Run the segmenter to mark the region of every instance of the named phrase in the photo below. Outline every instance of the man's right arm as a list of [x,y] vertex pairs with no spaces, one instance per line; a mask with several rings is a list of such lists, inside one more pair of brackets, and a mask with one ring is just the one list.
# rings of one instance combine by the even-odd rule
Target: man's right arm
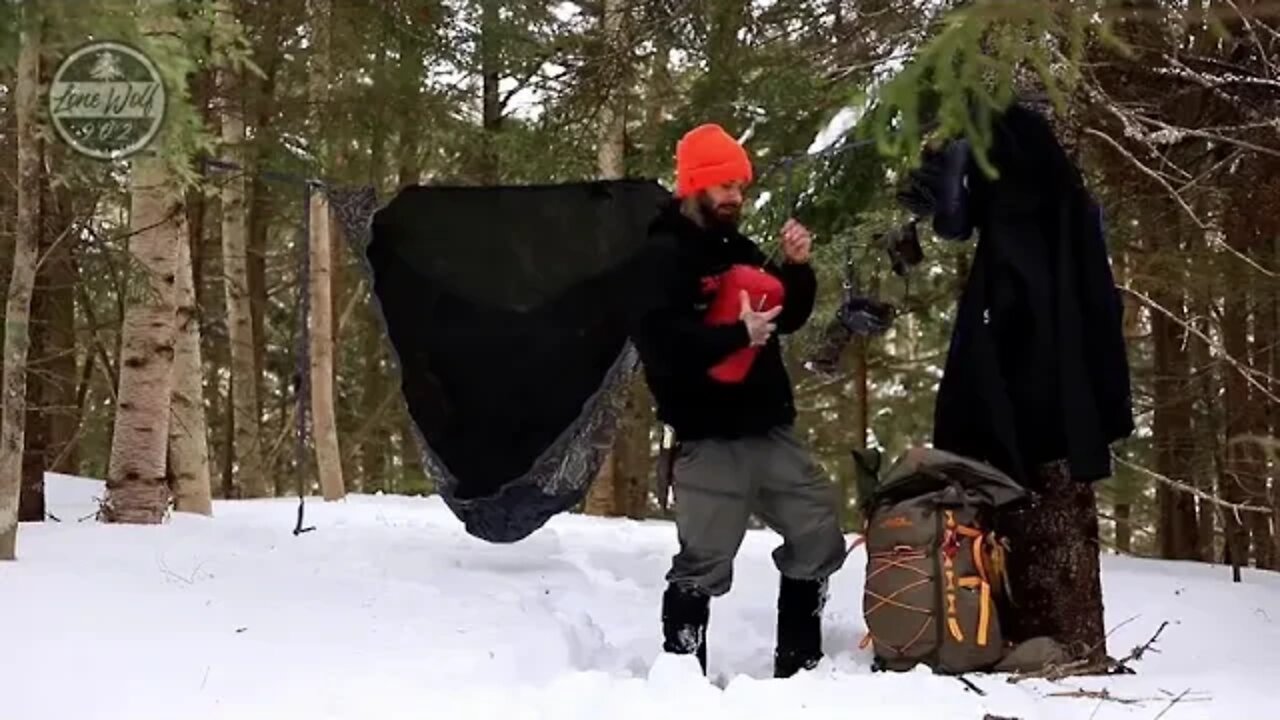
[[634,275],[629,317],[631,336],[646,365],[663,374],[692,372],[703,373],[733,352],[750,346],[750,336],[745,323],[739,320],[731,324],[708,325],[693,307],[681,285],[686,279],[681,273],[674,253],[652,247],[640,261]]

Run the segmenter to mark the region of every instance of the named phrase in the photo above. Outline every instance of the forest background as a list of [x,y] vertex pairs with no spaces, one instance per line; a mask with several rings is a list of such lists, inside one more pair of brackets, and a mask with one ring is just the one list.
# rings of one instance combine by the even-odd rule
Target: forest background
[[[976,97],[995,107],[1020,83],[1040,84],[1057,103],[1055,125],[1104,207],[1114,273],[1123,294],[1138,432],[1116,448],[1116,475],[1099,486],[1104,542],[1117,552],[1272,568],[1280,566],[1280,358],[1280,212],[1280,3],[1247,0],[950,2],[941,0],[241,0],[8,2],[0,2],[0,292],[6,297],[0,486],[20,478],[20,520],[51,521],[43,502],[44,471],[109,478],[104,521],[159,522],[169,510],[210,513],[210,500],[318,493],[431,493],[356,240],[347,236],[321,193],[307,193],[302,177],[375,190],[381,204],[409,183],[536,183],[629,175],[671,180],[675,140],[695,123],[718,122],[745,140],[760,172],[747,229],[767,242],[792,207],[817,236],[821,295],[812,323],[786,346],[805,434],[847,500],[846,529],[857,530],[849,448],[874,444],[892,456],[929,437],[935,391],[973,244],[937,241],[921,226],[926,259],[904,278],[894,274],[880,239],[907,218],[894,201],[895,182],[919,150],[921,119],[936,109],[946,131],[982,138],[985,126],[964,124],[959,108]],[[60,60],[90,38],[122,38],[153,58],[169,89],[164,129],[146,154],[109,164],[78,155],[52,131],[47,110],[48,84]],[[581,511],[599,515],[662,517],[652,480],[661,433],[648,393],[636,379],[613,453]],[[850,344],[830,378],[804,369],[849,280],[902,311],[887,336]],[[313,415],[301,453],[296,438],[299,388]],[[804,155],[861,136],[876,141],[849,152]]]

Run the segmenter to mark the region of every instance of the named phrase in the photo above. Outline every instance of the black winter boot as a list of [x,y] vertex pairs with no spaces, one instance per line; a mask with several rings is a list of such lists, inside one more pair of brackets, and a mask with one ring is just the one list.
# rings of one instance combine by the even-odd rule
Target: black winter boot
[[695,654],[705,676],[707,666],[706,653],[706,633],[709,617],[709,596],[692,590],[686,590],[670,584],[663,595],[662,616],[664,639],[663,648],[665,652],[677,654]]
[[821,617],[827,594],[827,580],[798,580],[783,576],[779,586],[774,678],[788,678],[803,669],[814,669],[822,657]]

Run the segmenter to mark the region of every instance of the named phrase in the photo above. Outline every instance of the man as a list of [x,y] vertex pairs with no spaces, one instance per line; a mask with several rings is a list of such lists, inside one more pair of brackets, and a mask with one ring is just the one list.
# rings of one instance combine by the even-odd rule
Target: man
[[[811,235],[793,219],[782,228],[781,263],[768,262],[762,250],[737,231],[745,188],[752,178],[752,167],[744,149],[719,126],[707,124],[689,131],[676,147],[677,190],[672,202],[654,223],[642,288],[637,290],[633,337],[662,421],[673,428],[677,441],[672,468],[679,550],[672,562],[662,608],[665,652],[695,655],[706,673],[706,639],[710,599],[725,594],[731,586],[733,563],[752,513],[784,537],[772,558],[781,575],[777,601],[775,676],[784,677],[815,666],[821,657],[821,614],[828,577],[842,565],[845,556],[836,489],[794,433],[795,407],[778,337],[800,330],[812,313],[817,281],[810,263]],[[782,288],[782,305],[765,309],[754,307],[748,294],[717,286],[732,266],[762,267]],[[711,323],[706,315],[718,292],[733,293],[739,297],[737,318],[724,323]],[[744,377],[725,379],[711,370],[748,347],[755,352]]]

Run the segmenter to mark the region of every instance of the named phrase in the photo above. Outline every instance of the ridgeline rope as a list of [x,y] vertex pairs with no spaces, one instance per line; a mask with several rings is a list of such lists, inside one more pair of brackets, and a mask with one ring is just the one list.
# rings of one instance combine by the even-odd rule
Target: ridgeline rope
[[[369,221],[377,206],[376,190],[368,185],[344,187],[324,179],[265,169],[256,169],[255,177],[277,183],[302,187],[301,222],[301,246],[296,269],[298,281],[298,310],[295,317],[297,328],[293,385],[295,390],[295,457],[298,504],[293,535],[297,536],[317,528],[305,525],[306,475],[308,466],[307,443],[311,435],[309,422],[311,381],[310,374],[310,262],[311,204],[315,192],[324,193],[343,228],[352,249],[361,257],[368,241]],[[816,152],[798,153],[780,158],[764,168],[758,175],[757,183],[780,169],[786,172],[783,200],[788,217],[795,213],[801,193],[794,186],[795,165],[803,160],[833,156],[873,143],[872,138],[832,144]],[[201,173],[208,175],[212,171],[246,172],[246,167],[237,163],[208,157],[200,159]],[[771,262],[780,247],[780,243],[768,254]],[[846,275],[845,290],[849,291],[850,275]],[[846,271],[852,272],[851,262]]]

